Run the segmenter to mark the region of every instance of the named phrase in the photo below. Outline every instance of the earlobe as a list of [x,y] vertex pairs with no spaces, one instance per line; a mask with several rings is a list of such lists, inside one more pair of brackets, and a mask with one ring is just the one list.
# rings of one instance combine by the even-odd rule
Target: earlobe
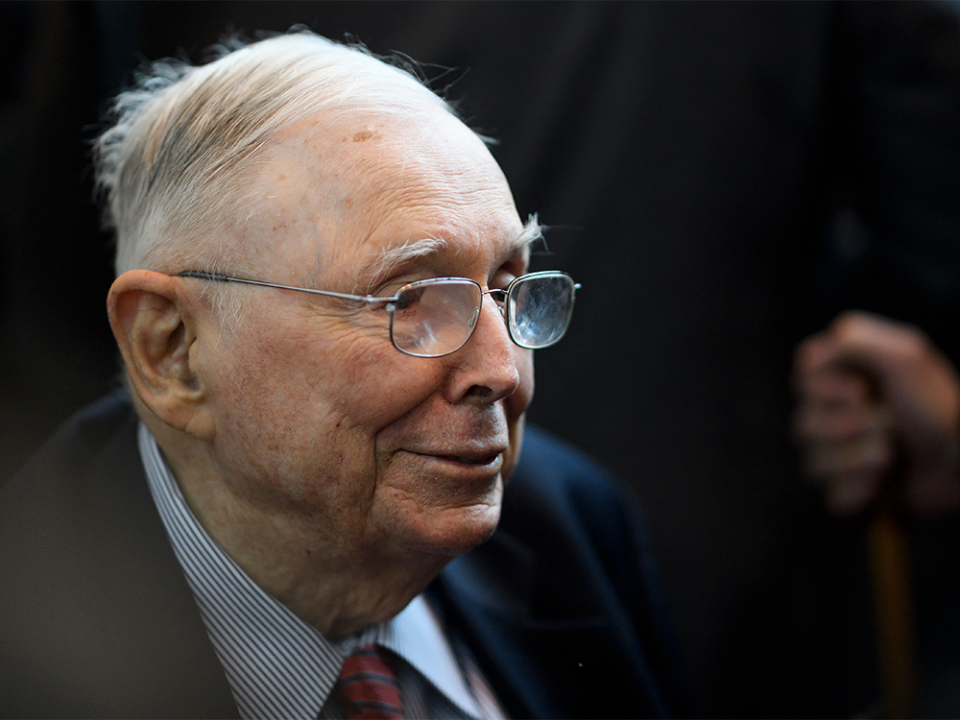
[[108,296],[108,313],[112,329],[122,354],[132,386],[142,401],[160,420],[177,429],[202,437],[211,433],[210,423],[206,421],[208,414],[206,390],[192,363],[191,347],[197,340],[197,329],[191,305],[183,294],[179,279],[151,271],[135,270],[123,274],[114,281]]

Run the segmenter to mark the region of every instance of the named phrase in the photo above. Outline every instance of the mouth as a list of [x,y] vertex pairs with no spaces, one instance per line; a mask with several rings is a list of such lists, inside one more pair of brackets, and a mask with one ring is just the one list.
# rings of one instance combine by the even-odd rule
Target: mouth
[[470,465],[487,465],[497,460],[500,456],[502,452],[497,452],[491,454],[480,456],[470,455],[472,456],[454,455],[439,455],[435,456],[445,460]]
[[447,464],[475,468],[489,468],[501,465],[505,449],[499,449],[469,452],[464,454],[422,451],[412,453],[429,460],[437,461]]

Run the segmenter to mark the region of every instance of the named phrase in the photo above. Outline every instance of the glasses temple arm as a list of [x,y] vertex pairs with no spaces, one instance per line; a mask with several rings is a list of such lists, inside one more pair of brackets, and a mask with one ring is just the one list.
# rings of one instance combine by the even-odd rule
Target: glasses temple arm
[[292,286],[281,284],[235,277],[222,274],[197,271],[183,271],[176,276],[181,277],[196,278],[220,282],[233,282],[302,292],[329,297],[371,303],[395,303],[400,299],[396,296],[390,297],[377,297],[369,295],[364,296]]

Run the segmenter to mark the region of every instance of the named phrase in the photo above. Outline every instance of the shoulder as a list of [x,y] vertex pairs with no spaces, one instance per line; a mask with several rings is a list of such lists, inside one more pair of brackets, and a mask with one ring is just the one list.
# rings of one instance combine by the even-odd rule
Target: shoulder
[[50,437],[24,467],[0,488],[0,544],[8,553],[13,546],[35,553],[45,548],[49,551],[58,544],[73,545],[86,537],[99,535],[98,517],[111,517],[137,488],[136,478],[143,477],[136,440],[137,417],[126,394],[115,392],[72,416]]
[[117,391],[77,412],[61,425],[19,472],[3,487],[0,498],[22,491],[25,485],[33,485],[42,477],[47,483],[62,478],[64,474],[75,475],[115,446],[118,433],[128,439],[135,436],[137,418],[128,395],[125,391]]
[[134,511],[149,507],[149,497],[144,490],[145,482],[137,482],[143,475],[136,440],[137,418],[126,395],[116,393],[73,415],[0,490],[0,574],[8,583],[19,577],[38,583],[43,572],[69,558],[71,563],[80,562],[83,552],[87,558],[112,549],[105,525],[127,523]]

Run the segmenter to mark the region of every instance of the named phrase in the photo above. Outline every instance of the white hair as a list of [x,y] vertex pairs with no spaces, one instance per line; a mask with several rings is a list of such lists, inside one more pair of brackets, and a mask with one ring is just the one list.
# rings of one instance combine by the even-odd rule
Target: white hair
[[230,244],[223,242],[222,224],[240,210],[242,185],[263,149],[278,131],[309,115],[320,113],[331,120],[358,109],[383,108],[419,112],[432,107],[452,108],[411,73],[381,61],[360,48],[338,44],[305,30],[220,50],[220,58],[199,67],[171,60],[155,63],[137,79],[136,87],[119,95],[114,104],[115,123],[100,136],[95,146],[97,190],[105,197],[104,224],[116,232],[116,273],[141,268],[165,272],[197,268],[215,272],[231,270]]

